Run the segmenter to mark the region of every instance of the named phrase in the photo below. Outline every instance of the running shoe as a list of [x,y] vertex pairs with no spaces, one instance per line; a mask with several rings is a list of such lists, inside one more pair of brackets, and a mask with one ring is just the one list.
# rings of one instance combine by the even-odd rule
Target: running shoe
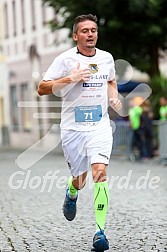
[[101,231],[98,231],[95,235],[93,239],[93,247],[92,251],[99,252],[104,252],[104,251],[109,249],[109,243],[105,235],[103,230],[99,230]]
[[63,206],[63,213],[65,217],[68,221],[72,221],[75,218],[76,214],[76,204],[78,196],[78,194],[75,199],[71,199],[69,195],[69,190],[67,187],[66,194],[66,195]]

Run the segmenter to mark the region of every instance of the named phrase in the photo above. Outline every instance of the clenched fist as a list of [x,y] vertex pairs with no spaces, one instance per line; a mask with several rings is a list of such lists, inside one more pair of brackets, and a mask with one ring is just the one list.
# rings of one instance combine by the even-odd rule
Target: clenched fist
[[122,108],[122,104],[120,100],[117,98],[110,98],[109,101],[110,106],[115,110],[117,111],[121,109]]

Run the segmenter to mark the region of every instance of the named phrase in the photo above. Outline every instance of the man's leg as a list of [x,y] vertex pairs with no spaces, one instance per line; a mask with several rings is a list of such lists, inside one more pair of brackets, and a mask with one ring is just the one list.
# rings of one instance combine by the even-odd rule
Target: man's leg
[[83,188],[85,184],[86,180],[87,171],[89,166],[89,162],[88,158],[86,154],[85,144],[86,138],[86,134],[82,132],[68,131],[62,131],[62,145],[65,158],[70,170],[71,175],[68,180],[67,186],[66,195],[63,207],[63,213],[67,220],[71,221],[75,218],[76,214],[76,203],[78,196],[78,190]]
[[108,209],[109,193],[108,184],[106,180],[106,165],[104,164],[93,164],[92,167],[92,171],[94,183],[94,202],[96,221],[96,228],[97,230],[101,229],[104,230],[106,220],[107,210]]
[[96,233],[93,240],[93,244],[94,248],[98,251],[102,251],[110,249],[109,248],[109,244],[104,233],[104,231],[106,219],[108,207],[109,195],[109,191],[108,184],[106,180],[106,165],[104,164],[98,163],[96,164],[92,164],[92,172],[94,183],[94,205],[95,209],[96,225]]
[[77,194],[78,190],[80,190],[85,186],[86,182],[86,180],[87,172],[86,172],[81,175],[76,177],[70,176],[68,180],[69,195],[72,197],[75,197]]
[[81,175],[76,177],[70,176],[68,180],[68,187],[66,191],[66,197],[64,202],[63,209],[64,216],[65,216],[67,220],[71,221],[75,218],[76,214],[76,204],[78,196],[78,190],[82,189],[84,186],[86,182],[86,178],[87,172],[86,172]]

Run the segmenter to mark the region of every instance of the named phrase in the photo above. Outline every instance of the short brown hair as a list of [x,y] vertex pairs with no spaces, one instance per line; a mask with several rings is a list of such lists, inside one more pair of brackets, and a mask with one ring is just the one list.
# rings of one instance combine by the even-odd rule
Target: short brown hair
[[86,14],[88,15],[81,15],[76,17],[75,20],[73,27],[73,33],[76,33],[77,32],[78,24],[81,22],[85,22],[83,21],[89,20],[95,22],[97,25],[97,18],[95,14],[95,16],[91,14]]

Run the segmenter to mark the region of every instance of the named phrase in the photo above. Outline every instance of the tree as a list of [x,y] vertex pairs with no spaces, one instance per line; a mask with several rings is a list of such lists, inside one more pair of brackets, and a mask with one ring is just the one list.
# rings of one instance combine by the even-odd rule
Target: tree
[[59,22],[58,17],[50,22],[53,30],[65,27],[72,29],[74,18],[78,15],[87,13],[91,13],[97,16],[99,28],[99,34],[98,47],[112,53],[115,59],[121,58],[126,60],[138,69],[149,74],[150,77],[159,74],[159,67],[158,63],[159,55],[159,50],[167,50],[167,17],[166,13],[167,7],[167,0],[94,0],[88,1],[82,0],[78,1],[72,0],[41,0],[46,4],[54,8],[56,17],[60,14],[64,17],[64,21]]
[[160,74],[159,75],[155,75],[152,77],[150,83],[151,81],[152,89],[152,93],[151,97],[152,107],[154,111],[155,118],[159,118],[159,109],[160,105],[159,103],[160,97],[167,97],[167,79],[163,76]]

